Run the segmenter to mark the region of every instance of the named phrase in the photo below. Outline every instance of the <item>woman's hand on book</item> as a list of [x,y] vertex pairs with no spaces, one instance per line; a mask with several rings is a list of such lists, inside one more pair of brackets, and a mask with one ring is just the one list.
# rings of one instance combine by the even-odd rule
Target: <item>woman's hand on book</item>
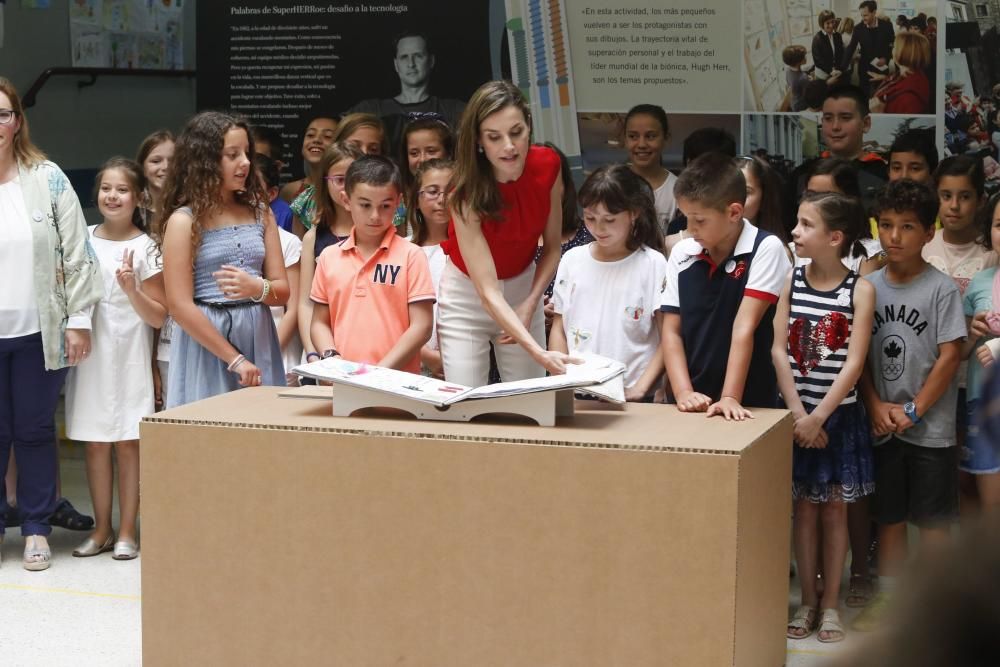
[[555,351],[546,351],[542,350],[536,358],[539,364],[543,366],[547,371],[553,375],[560,375],[566,373],[566,368],[568,364],[581,364],[581,360],[564,353]]

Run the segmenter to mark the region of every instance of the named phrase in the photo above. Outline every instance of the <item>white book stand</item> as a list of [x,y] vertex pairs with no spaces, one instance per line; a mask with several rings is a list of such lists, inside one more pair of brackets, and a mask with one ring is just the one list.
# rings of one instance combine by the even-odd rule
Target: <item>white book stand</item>
[[574,415],[574,389],[556,389],[510,396],[467,400],[440,407],[424,402],[380,391],[342,384],[333,387],[333,416],[350,416],[360,410],[370,408],[392,408],[407,412],[419,419],[446,421],[469,421],[478,416],[489,414],[510,414],[527,417],[541,426],[554,426],[556,417],[570,416]]

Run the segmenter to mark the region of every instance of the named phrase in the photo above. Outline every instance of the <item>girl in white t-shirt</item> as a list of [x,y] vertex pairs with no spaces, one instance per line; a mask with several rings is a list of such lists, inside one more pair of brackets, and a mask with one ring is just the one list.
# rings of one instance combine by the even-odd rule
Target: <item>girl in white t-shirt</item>
[[581,188],[578,198],[584,212],[584,223],[595,239],[590,244],[571,249],[563,255],[556,277],[553,299],[555,313],[549,341],[549,350],[567,353],[594,353],[621,361],[626,365],[625,396],[628,401],[651,401],[664,370],[660,349],[662,317],[658,309],[666,281],[666,263],[662,232],[658,223],[651,188],[626,165],[611,165],[594,171]]
[[[421,163],[415,170],[407,202],[408,226],[412,231],[412,242],[422,248],[428,260],[432,282],[436,292],[447,258],[439,244],[447,239],[450,215],[447,204],[447,188],[453,173],[454,164],[450,159],[434,158]],[[434,307],[435,325],[429,340],[421,349],[421,364],[424,371],[431,375],[443,378],[443,367],[436,329],[437,315],[437,303]]]
[[677,208],[672,190],[678,178],[662,165],[662,154],[670,137],[668,117],[662,107],[650,104],[640,104],[631,108],[626,115],[624,135],[626,148],[629,154],[629,165],[632,171],[646,180],[652,188],[654,207],[661,230],[664,234]]
[[[96,199],[104,222],[90,229],[90,241],[100,263],[105,295],[95,306],[92,318],[92,355],[72,369],[66,386],[66,429],[68,438],[86,442],[86,468],[96,521],[94,531],[72,554],[80,558],[114,550],[114,559],[125,560],[137,557],[136,525],[139,501],[139,421],[154,410],[154,392],[152,370],[154,328],[162,327],[167,314],[165,293],[158,254],[153,240],[142,231],[138,207],[144,177],[138,164],[124,158],[111,158],[98,173]],[[120,531],[116,540],[112,524],[113,482],[112,444],[118,467]]]

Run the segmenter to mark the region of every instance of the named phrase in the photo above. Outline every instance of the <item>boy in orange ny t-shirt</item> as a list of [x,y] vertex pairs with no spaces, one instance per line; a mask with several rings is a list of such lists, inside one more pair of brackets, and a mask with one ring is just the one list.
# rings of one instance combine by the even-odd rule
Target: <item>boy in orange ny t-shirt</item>
[[354,227],[349,238],[326,249],[318,258],[310,296],[315,303],[310,332],[317,350],[323,350],[323,357],[339,356],[352,361],[369,363],[415,373],[420,373],[419,350],[428,341],[432,329],[435,294],[426,257],[421,248],[397,235],[392,223],[401,195],[401,179],[398,167],[382,156],[367,156],[352,163],[345,176],[344,205],[351,213]]

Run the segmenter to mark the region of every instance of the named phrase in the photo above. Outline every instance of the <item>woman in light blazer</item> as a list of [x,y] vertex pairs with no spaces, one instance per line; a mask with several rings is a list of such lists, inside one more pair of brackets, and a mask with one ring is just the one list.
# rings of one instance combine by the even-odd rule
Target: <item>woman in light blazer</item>
[[[97,261],[88,241],[86,224],[79,201],[63,172],[32,144],[21,102],[11,82],[0,76],[0,221],[0,379],[0,480],[5,476],[11,448],[18,466],[17,496],[25,545],[23,564],[27,570],[46,570],[52,560],[47,538],[51,531],[49,517],[56,505],[57,454],[54,419],[57,402],[68,368],[83,359],[90,351],[90,309],[104,294]],[[4,532],[4,512],[0,512],[0,543]]]

